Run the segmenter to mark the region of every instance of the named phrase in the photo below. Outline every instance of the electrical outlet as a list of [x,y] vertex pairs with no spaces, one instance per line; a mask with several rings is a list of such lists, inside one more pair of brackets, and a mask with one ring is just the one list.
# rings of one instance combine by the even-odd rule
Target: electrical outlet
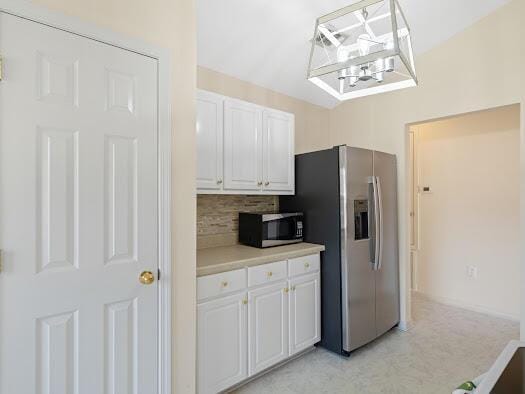
[[469,265],[467,267],[467,277],[475,279],[478,275],[478,268],[477,266]]

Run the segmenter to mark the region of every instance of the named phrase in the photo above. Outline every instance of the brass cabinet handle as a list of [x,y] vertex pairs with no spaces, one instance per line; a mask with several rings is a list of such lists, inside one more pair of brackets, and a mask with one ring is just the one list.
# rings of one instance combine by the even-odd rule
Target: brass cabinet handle
[[152,284],[154,282],[155,278],[152,272],[150,271],[144,271],[140,274],[139,279],[139,281],[141,284],[148,285]]
[[221,281],[221,286],[224,288],[228,286],[228,282],[227,281],[223,281],[222,283]]
[[285,288],[284,291],[286,293],[290,292],[289,291],[289,288]]

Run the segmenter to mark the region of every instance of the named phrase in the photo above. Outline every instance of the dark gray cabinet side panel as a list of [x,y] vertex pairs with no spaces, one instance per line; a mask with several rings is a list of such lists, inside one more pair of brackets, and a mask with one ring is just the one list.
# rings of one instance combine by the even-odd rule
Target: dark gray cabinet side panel
[[280,196],[280,211],[285,212],[299,211],[304,212],[304,238],[306,242],[324,244],[326,249],[321,256],[321,346],[338,353],[342,353],[341,288],[340,253],[339,173],[338,148],[297,155],[295,159],[295,196]]
[[398,219],[397,214],[398,210],[397,195],[397,178],[396,159],[395,155],[388,154],[380,152],[374,152],[374,174],[377,178],[381,188],[383,210],[383,247],[381,268],[376,273],[376,328],[378,336],[384,333],[399,323],[399,273],[398,250]]

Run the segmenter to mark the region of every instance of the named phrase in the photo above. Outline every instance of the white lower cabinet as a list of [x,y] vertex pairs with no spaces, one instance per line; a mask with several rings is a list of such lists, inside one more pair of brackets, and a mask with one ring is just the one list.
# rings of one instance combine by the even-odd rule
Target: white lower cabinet
[[319,254],[217,274],[197,278],[198,297],[197,314],[197,355],[198,359],[197,388],[199,394],[214,394],[227,389],[277,364],[319,342],[320,338],[320,287]]
[[244,380],[247,376],[247,293],[233,295],[202,303],[197,305],[197,317],[198,321],[197,338],[198,375],[197,380],[198,392],[204,394],[215,394]]
[[290,334],[289,338],[290,350],[290,355],[295,354],[311,346],[320,341],[320,278],[319,273],[303,276],[290,280],[289,284],[290,290],[289,294],[290,300],[289,304],[290,316]]
[[289,323],[288,304],[288,293],[287,282],[283,281],[271,286],[267,286],[254,290],[248,292],[248,324],[249,374],[253,375],[287,358],[289,349],[288,344],[288,327]]

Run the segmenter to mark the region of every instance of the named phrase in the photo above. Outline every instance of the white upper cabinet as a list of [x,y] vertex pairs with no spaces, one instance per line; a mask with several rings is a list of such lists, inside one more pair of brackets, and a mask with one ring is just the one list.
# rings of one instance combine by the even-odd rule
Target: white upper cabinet
[[254,104],[199,90],[197,100],[197,192],[203,194],[294,194],[294,115],[289,113],[262,107]]
[[197,95],[196,126],[197,160],[197,188],[208,190],[220,190],[223,182],[223,107],[224,99],[222,96],[200,90]]
[[269,191],[294,191],[294,115],[276,110],[265,109],[263,115],[263,189]]
[[260,190],[262,185],[261,174],[261,160],[262,150],[261,137],[262,111],[260,107],[255,105],[238,100],[226,99],[224,109],[224,172],[225,178],[224,189],[231,190]]

